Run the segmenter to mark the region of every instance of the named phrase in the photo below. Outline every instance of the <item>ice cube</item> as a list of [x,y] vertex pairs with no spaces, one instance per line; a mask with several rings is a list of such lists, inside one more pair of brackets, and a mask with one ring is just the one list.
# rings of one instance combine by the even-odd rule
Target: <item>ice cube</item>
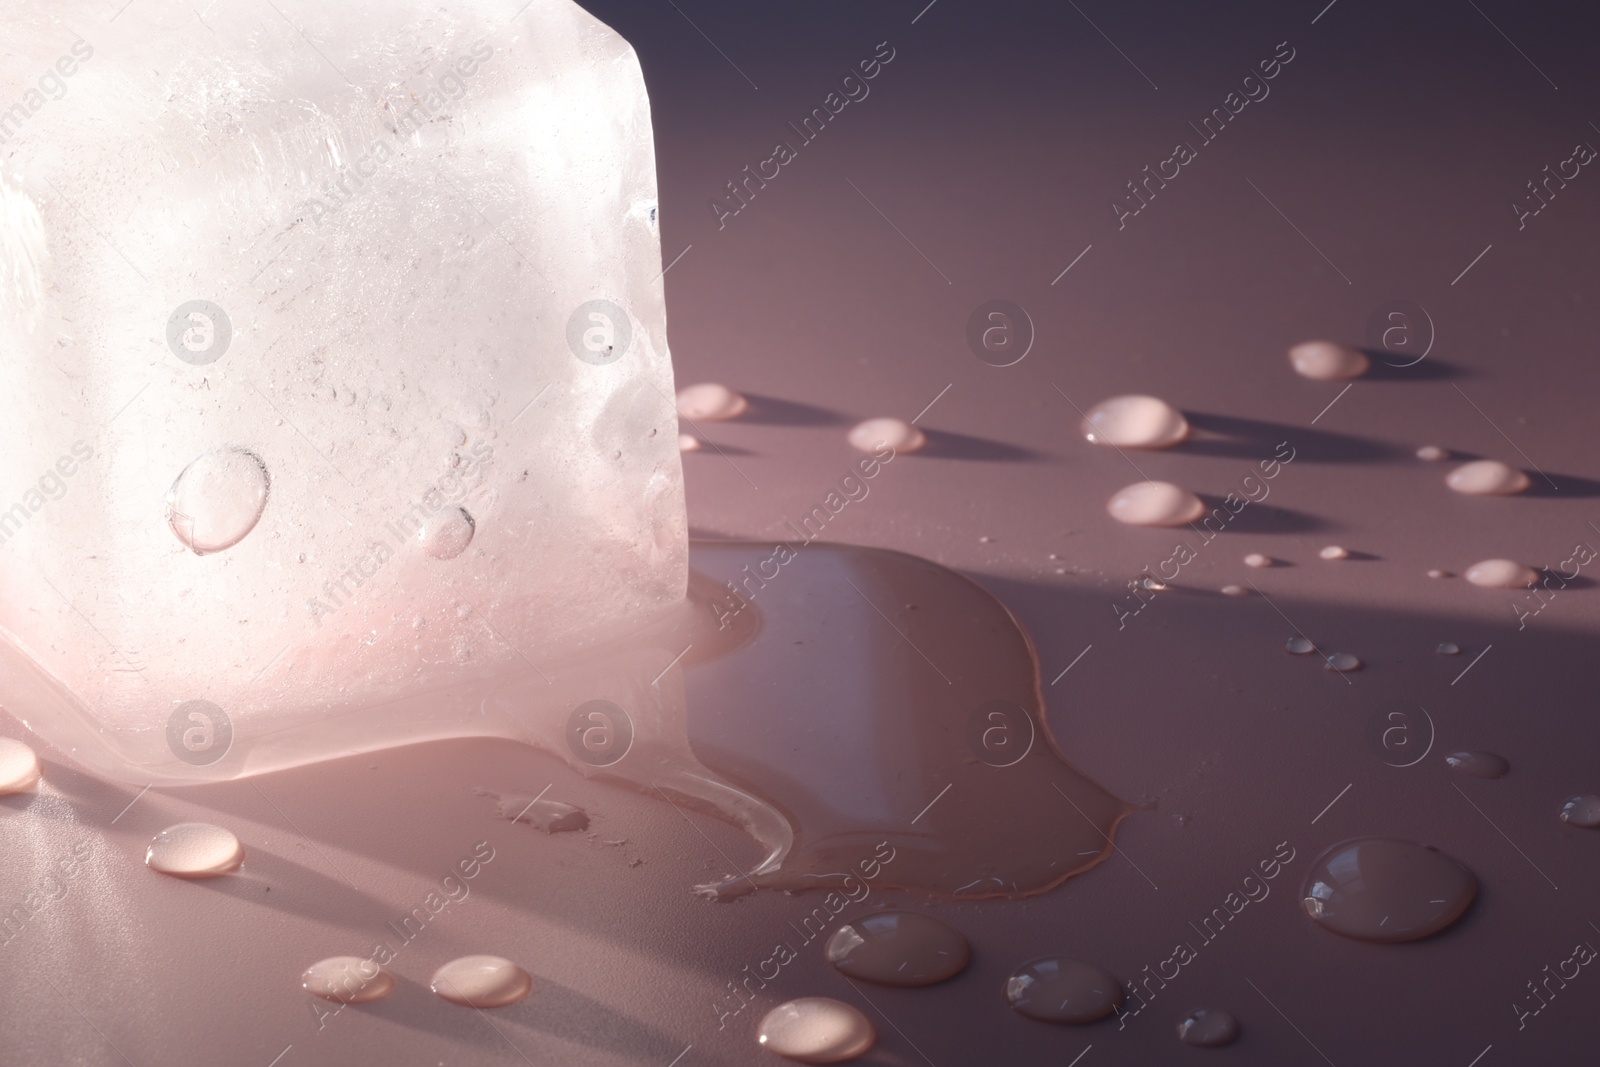
[[29,86],[0,117],[0,476],[0,703],[97,770],[138,783],[235,775],[425,737],[500,730],[474,722],[486,692],[515,689],[563,730],[569,706],[607,693],[545,680],[674,611],[686,594],[687,538],[663,297],[651,123],[644,81],[630,45],[569,0],[364,3],[138,0],[119,9],[98,0],[21,0],[0,15],[7,67]]

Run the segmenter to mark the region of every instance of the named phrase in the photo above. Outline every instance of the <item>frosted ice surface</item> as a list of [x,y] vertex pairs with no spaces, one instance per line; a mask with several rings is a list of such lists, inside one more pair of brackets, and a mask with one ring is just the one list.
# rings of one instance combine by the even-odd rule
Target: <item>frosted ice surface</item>
[[[464,723],[490,686],[536,673],[670,613],[686,594],[687,538],[662,289],[650,107],[632,47],[569,0],[374,3],[140,0],[19,0],[0,11],[6,98],[0,108],[0,702],[93,766],[132,779],[233,774],[363,746],[389,722],[394,741],[424,718]],[[208,764],[226,736],[229,761]]]

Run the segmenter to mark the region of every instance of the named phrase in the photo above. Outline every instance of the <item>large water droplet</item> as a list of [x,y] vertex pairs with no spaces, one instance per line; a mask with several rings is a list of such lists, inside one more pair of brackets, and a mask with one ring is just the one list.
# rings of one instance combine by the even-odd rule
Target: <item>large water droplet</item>
[[1019,969],[1007,980],[1005,992],[1010,1005],[1022,1015],[1044,1022],[1076,1024],[1092,1022],[1110,1015],[1123,1001],[1123,993],[1120,982],[1103,968],[1080,960],[1063,957],[1052,957],[1033,961]]
[[1189,435],[1189,425],[1180,410],[1165,401],[1149,395],[1124,395],[1110,398],[1095,405],[1087,412],[1080,427],[1082,434],[1092,443],[1116,447],[1157,449],[1169,447],[1182,441]]
[[969,944],[959,932],[931,916],[909,912],[883,912],[864,917],[843,925],[830,936],[825,948],[826,958],[841,972],[862,980],[893,986],[923,986],[945,981],[965,968],[970,958]]
[[829,998],[807,997],[787,1002],[770,1011],[760,1022],[757,1041],[769,1052],[796,1061],[817,1064],[839,1063],[862,1055],[873,1047],[876,1036],[872,1023],[853,1006]]
[[728,387],[718,383],[703,383],[685,387],[678,391],[676,404],[679,414],[690,420],[701,421],[705,420],[716,421],[736,418],[747,410],[748,402],[745,397]]
[[167,495],[167,521],[177,538],[199,556],[222,551],[238,543],[255,528],[264,510],[269,496],[270,480],[265,463],[252,452],[241,448],[227,447],[206,452],[189,464],[177,477]]
[[1302,636],[1297,635],[1289,638],[1285,644],[1286,651],[1294,655],[1307,655],[1316,649],[1314,643]]
[[0,738],[0,794],[12,794],[32,789],[41,778],[40,763],[34,750],[23,742],[10,738]]
[[1271,557],[1261,553],[1250,553],[1245,556],[1243,560],[1246,565],[1255,568],[1268,568],[1273,566],[1274,561]]
[[1476,895],[1477,883],[1473,873],[1457,860],[1435,849],[1407,841],[1367,837],[1342,843],[1325,852],[1312,866],[1303,891],[1302,905],[1307,915],[1324,928],[1347,937],[1384,942],[1402,942],[1427,937],[1444,929],[1461,917]]
[[1366,373],[1370,365],[1368,357],[1358,350],[1329,341],[1307,341],[1291,347],[1288,352],[1288,357],[1295,371],[1302,376],[1318,380],[1340,380],[1358,377]]
[[1537,581],[1538,575],[1532,568],[1508,559],[1491,559],[1478,562],[1469,567],[1464,574],[1468,582],[1482,587],[1510,589],[1526,588]]
[[177,877],[198,879],[218,876],[238,869],[244,859],[244,850],[237,837],[228,830],[211,824],[195,822],[177,824],[163,830],[155,836],[148,848],[145,863],[153,870]]
[[1456,492],[1469,495],[1508,495],[1520,493],[1527,489],[1531,483],[1526,473],[1497,460],[1478,460],[1456,467],[1446,477],[1446,485]]
[[1172,483],[1161,481],[1144,481],[1127,486],[1113,495],[1105,506],[1115,520],[1131,525],[1150,526],[1179,526],[1195,521],[1205,514],[1205,505],[1195,494]]
[[417,534],[417,538],[429,555],[440,560],[452,559],[461,554],[471,542],[475,533],[475,520],[465,508],[451,506],[426,519]]
[[1364,664],[1359,658],[1351,654],[1342,652],[1336,652],[1327,656],[1324,662],[1324,669],[1335,672],[1346,673],[1360,670]]
[[303,988],[316,996],[344,1003],[364,1003],[374,1001],[386,996],[396,987],[393,977],[371,960],[353,956],[335,956],[318,961],[306,969],[301,976]]
[[1562,806],[1559,815],[1562,821],[1572,825],[1587,828],[1600,827],[1600,797],[1592,795],[1580,795],[1569,798]]
[[880,417],[866,420],[853,427],[847,434],[848,443],[860,451],[873,453],[886,444],[896,452],[915,452],[926,446],[926,437],[922,430],[900,419],[891,417]]
[[1318,554],[1321,559],[1331,561],[1335,561],[1348,559],[1350,555],[1350,551],[1342,546],[1334,545],[1330,545],[1321,549]]
[[1203,1047],[1221,1047],[1233,1043],[1239,1037],[1239,1025],[1237,1019],[1229,1013],[1218,1009],[1201,1008],[1188,1013],[1177,1025],[1178,1038],[1187,1044]]
[[505,1006],[520,1000],[530,992],[533,984],[531,976],[518,965],[501,957],[486,955],[473,955],[456,959],[443,965],[433,974],[430,984],[433,991],[442,998],[455,1003],[478,1008]]
[[1460,654],[1460,647],[1456,644],[1452,642],[1441,642],[1436,649],[1436,653],[1440,655],[1453,656]]
[[1466,775],[1483,779],[1497,779],[1509,772],[1509,764],[1504,758],[1492,753],[1473,751],[1462,751],[1445,756],[1446,763],[1454,770]]

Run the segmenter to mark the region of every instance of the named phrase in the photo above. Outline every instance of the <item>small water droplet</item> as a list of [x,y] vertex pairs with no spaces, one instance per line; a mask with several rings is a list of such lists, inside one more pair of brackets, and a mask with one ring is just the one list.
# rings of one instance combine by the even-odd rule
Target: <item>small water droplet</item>
[[1113,495],[1105,506],[1113,518],[1126,524],[1144,526],[1180,526],[1194,521],[1205,514],[1205,505],[1195,494],[1172,483],[1159,481],[1144,481],[1127,486]]
[[1469,567],[1465,573],[1466,581],[1480,587],[1510,589],[1526,588],[1537,581],[1537,574],[1532,568],[1508,559],[1491,559],[1478,562]]
[[237,837],[228,830],[211,824],[194,822],[173,825],[159,832],[148,846],[145,863],[152,869],[165,874],[185,878],[208,878],[228,873],[240,867],[244,857],[244,850]]
[[1344,673],[1357,671],[1361,669],[1363,665],[1362,661],[1352,654],[1340,652],[1336,652],[1328,655],[1324,663],[1324,669],[1336,672]]
[[1427,571],[1426,576],[1432,579],[1440,579],[1447,578],[1452,576],[1451,572],[1436,568]]
[[1430,462],[1439,462],[1449,459],[1451,454],[1448,450],[1436,445],[1424,445],[1417,449],[1416,454],[1417,458]]
[[852,447],[864,452],[875,452],[885,444],[896,452],[915,452],[926,446],[926,437],[922,430],[898,418],[880,417],[866,420],[853,427],[848,433],[847,438]]
[[1392,839],[1367,838],[1348,841],[1330,848],[1312,866],[1303,889],[1302,906],[1308,917],[1327,930],[1356,939],[1389,942],[1411,941],[1435,934],[1458,920],[1476,896],[1477,882],[1471,871],[1451,856],[1422,844]]
[[488,955],[473,955],[459,958],[445,964],[435,971],[430,982],[431,989],[443,999],[466,1006],[480,1008],[505,1006],[523,999],[532,990],[533,980],[523,968],[504,958]]
[[1270,557],[1261,553],[1250,553],[1245,556],[1243,561],[1248,566],[1255,568],[1268,568],[1272,566],[1275,561]]
[[301,977],[302,985],[305,990],[324,999],[353,1004],[371,1002],[387,996],[395,987],[395,980],[374,961],[354,956],[336,956],[321,960],[306,968]]
[[762,1018],[758,1030],[758,1043],[768,1051],[782,1057],[806,1063],[831,1064],[854,1059],[866,1053],[875,1044],[876,1034],[871,1022],[857,1009],[840,1001],[821,997],[804,997],[781,1004]]
[[1510,495],[1520,493],[1527,489],[1531,483],[1526,473],[1497,460],[1479,460],[1464,464],[1452,470],[1445,478],[1447,486],[1456,492],[1468,495]]
[[475,521],[464,507],[448,507],[424,521],[416,536],[428,554],[439,560],[449,560],[461,554],[471,542],[475,533]]
[[1185,1043],[1201,1047],[1222,1047],[1233,1043],[1239,1037],[1239,1025],[1237,1019],[1228,1012],[1217,1009],[1200,1008],[1188,1013],[1177,1025],[1178,1038]]
[[1474,751],[1462,751],[1446,756],[1444,761],[1455,771],[1474,777],[1485,779],[1497,779],[1509,772],[1509,764],[1504,758],[1491,753]]
[[1350,554],[1346,548],[1336,545],[1331,545],[1323,548],[1318,553],[1320,558],[1324,560],[1334,561],[1347,559]]
[[1593,795],[1581,795],[1572,797],[1565,801],[1558,815],[1562,821],[1571,825],[1587,828],[1600,827],[1600,797]]
[[1166,401],[1147,395],[1122,395],[1103,400],[1089,409],[1080,426],[1080,431],[1092,443],[1116,447],[1157,449],[1169,447],[1183,441],[1189,434],[1189,425],[1181,412]]
[[889,911],[870,915],[841,926],[828,939],[824,952],[829,962],[846,975],[866,981],[893,986],[923,986],[945,981],[965,968],[970,958],[970,950],[964,936],[936,918],[918,913]]
[[1302,636],[1297,635],[1289,637],[1285,644],[1286,651],[1294,655],[1306,655],[1316,650],[1313,642]]
[[678,438],[678,445],[680,452],[694,452],[700,450],[702,444],[697,438],[690,434],[680,434]]
[[698,421],[716,421],[736,418],[748,409],[748,402],[745,397],[726,386],[718,383],[701,383],[678,390],[676,404],[679,414],[688,419]]
[[25,743],[11,738],[0,738],[0,794],[14,794],[32,789],[41,779],[41,767],[35,751]]
[[299,553],[297,556],[297,562],[304,563],[307,561],[307,555],[304,553]]
[[1296,373],[1308,378],[1319,380],[1341,380],[1359,377],[1369,369],[1370,361],[1365,354],[1354,348],[1328,341],[1309,341],[1294,345],[1288,351],[1288,357]]
[[1112,1014],[1123,1001],[1121,983],[1103,968],[1080,960],[1063,957],[1051,957],[1033,961],[1020,968],[1008,978],[1005,989],[1007,999],[1013,1009],[1026,1017],[1045,1022],[1075,1024],[1092,1022]]
[[1232,597],[1242,597],[1250,595],[1251,590],[1243,586],[1232,584],[1222,586],[1220,592],[1224,595]]
[[200,556],[222,551],[240,542],[254,529],[263,513],[269,496],[270,480],[265,463],[253,453],[241,448],[227,447],[206,452],[189,464],[176,478],[166,497],[167,520],[173,532],[183,544]]
[[1435,652],[1440,655],[1453,656],[1459,654],[1461,650],[1459,646],[1451,642],[1443,642],[1438,645]]

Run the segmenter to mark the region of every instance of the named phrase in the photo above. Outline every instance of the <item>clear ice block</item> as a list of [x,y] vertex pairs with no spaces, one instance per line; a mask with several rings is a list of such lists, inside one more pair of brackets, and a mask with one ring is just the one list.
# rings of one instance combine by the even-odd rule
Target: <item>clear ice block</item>
[[[23,0],[0,13],[5,67],[30,87],[0,118],[0,672],[0,703],[97,770],[136,782],[226,777],[428,736],[505,732],[474,723],[490,692],[515,692],[561,736],[568,708],[608,693],[555,677],[581,663],[618,662],[607,650],[682,609],[687,581],[687,538],[664,307],[650,110],[639,63],[627,42],[568,0],[364,3],[140,0]],[[649,692],[638,680],[616,681],[618,700]]]

